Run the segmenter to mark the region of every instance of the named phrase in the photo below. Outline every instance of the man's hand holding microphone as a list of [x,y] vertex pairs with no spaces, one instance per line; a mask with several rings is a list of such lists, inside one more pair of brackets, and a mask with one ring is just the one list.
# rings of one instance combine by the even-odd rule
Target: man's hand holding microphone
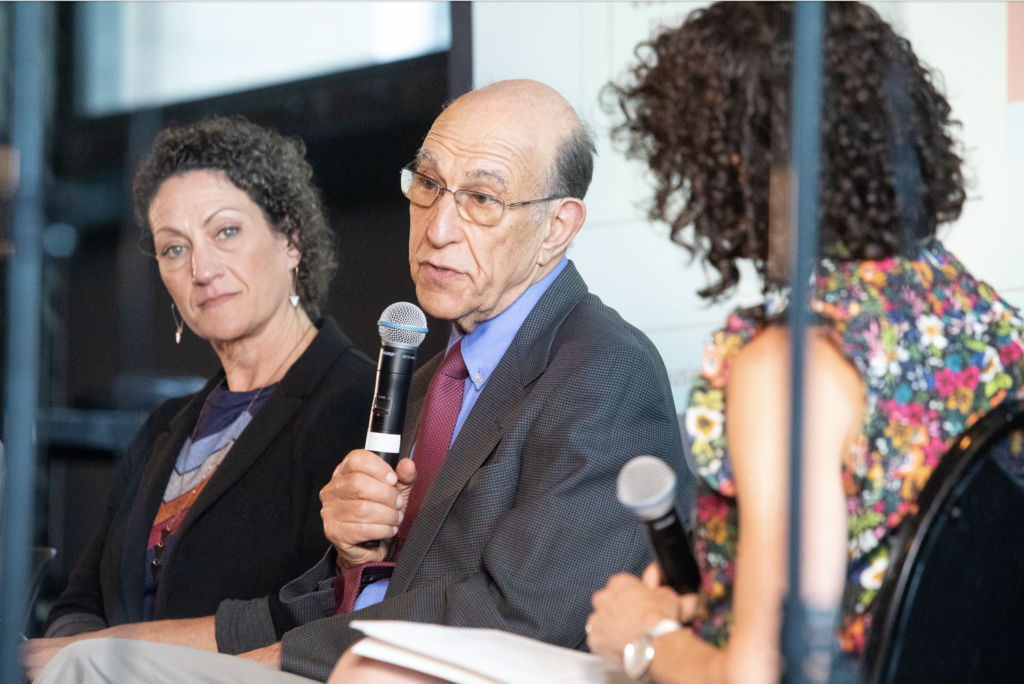
[[[375,453],[364,449],[351,451],[335,470],[331,480],[320,492],[325,534],[337,551],[337,564],[341,571],[365,563],[383,561],[387,555],[389,542],[396,534],[405,512],[416,473],[415,465],[411,459],[402,459],[394,469]],[[366,543],[381,540],[372,548],[367,548]]]
[[416,477],[416,466],[410,458],[398,459],[407,398],[418,347],[427,333],[425,316],[419,308],[406,302],[398,302],[386,308],[377,324],[382,346],[378,364],[376,387],[365,448],[351,451],[335,470],[331,480],[320,492],[325,535],[336,549],[338,567],[342,572],[360,564],[383,561],[387,555],[390,540],[395,536],[404,517],[413,483]]

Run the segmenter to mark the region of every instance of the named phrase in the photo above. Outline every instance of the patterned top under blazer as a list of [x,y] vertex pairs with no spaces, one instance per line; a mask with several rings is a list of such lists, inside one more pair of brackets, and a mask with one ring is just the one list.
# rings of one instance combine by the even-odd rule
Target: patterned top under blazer
[[[217,613],[218,646],[236,653],[268,645],[292,623],[296,625],[283,635],[282,669],[325,681],[340,655],[362,635],[347,626],[352,619],[396,619],[505,630],[567,647],[583,647],[591,597],[616,572],[640,573],[651,558],[642,527],[615,501],[616,474],[627,461],[640,454],[653,454],[669,462],[681,478],[679,509],[690,512],[694,481],[686,467],[670,386],[662,360],[649,340],[591,294],[571,262],[530,313],[488,382],[456,438],[413,525],[383,601],[353,613],[330,617],[335,605],[333,554],[282,590],[279,601],[225,602]],[[438,355],[417,372],[412,384],[402,445],[406,456],[418,427],[424,394],[443,356]]]

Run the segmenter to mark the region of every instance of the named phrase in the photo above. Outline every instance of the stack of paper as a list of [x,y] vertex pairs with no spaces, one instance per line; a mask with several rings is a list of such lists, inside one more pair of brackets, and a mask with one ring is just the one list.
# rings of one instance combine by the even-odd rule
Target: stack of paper
[[562,684],[624,684],[631,681],[619,670],[594,655],[555,646],[498,630],[458,628],[400,621],[359,621],[350,624],[368,636],[351,649],[357,654],[442,678],[458,684],[536,684],[543,682]]

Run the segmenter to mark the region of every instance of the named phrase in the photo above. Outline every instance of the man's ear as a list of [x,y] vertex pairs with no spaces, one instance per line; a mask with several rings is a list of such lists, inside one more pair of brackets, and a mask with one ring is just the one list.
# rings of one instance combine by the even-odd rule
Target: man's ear
[[549,218],[549,227],[547,236],[542,244],[542,249],[549,259],[566,251],[569,245],[584,224],[586,217],[586,206],[582,200],[574,198],[564,198],[559,201],[559,206]]

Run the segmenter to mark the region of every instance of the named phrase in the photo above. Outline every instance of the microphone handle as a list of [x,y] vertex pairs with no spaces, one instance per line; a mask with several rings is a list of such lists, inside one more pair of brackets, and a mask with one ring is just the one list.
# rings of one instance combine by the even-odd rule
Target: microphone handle
[[687,535],[673,507],[662,517],[646,522],[650,539],[666,584],[679,594],[693,593],[700,587],[700,571],[689,543]]
[[[371,410],[366,444],[366,448],[379,456],[393,469],[398,465],[401,436],[404,425],[407,399],[416,360],[417,349],[400,348],[383,344],[379,357],[373,406]],[[369,540],[358,544],[365,548],[376,550],[383,540]]]
[[382,459],[393,469],[396,467],[399,460],[399,455],[396,453],[367,449],[377,455]]

